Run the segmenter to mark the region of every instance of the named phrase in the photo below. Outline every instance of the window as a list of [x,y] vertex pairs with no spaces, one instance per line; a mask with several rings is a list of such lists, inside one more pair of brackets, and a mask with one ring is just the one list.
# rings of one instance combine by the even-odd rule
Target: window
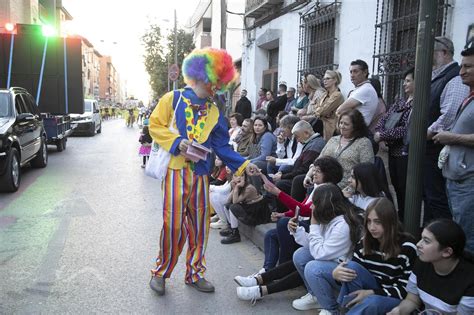
[[280,49],[276,48],[268,51],[269,59],[269,69],[278,68],[278,60],[279,50]]
[[20,95],[16,95],[15,98],[15,107],[17,114],[25,113],[29,113],[28,112],[25,105],[23,100]]
[[39,115],[40,113],[38,108],[36,105],[35,101],[30,94],[22,94],[22,96],[27,112],[35,115]]
[[[375,30],[374,45],[373,68],[374,75],[378,76],[381,81],[384,92],[384,98],[388,104],[392,104],[396,98],[401,97],[402,89],[403,72],[409,68],[414,66],[416,50],[416,43],[419,8],[419,0],[377,0],[377,10]],[[436,36],[444,35],[446,31],[448,9],[451,7],[448,0],[436,0],[438,3],[438,10],[436,27],[435,32]]]
[[318,2],[307,12],[303,14],[300,18],[299,45],[298,62],[298,82],[304,73],[312,73],[321,79],[327,69],[335,69],[339,66],[334,63],[334,50],[337,39],[335,35],[336,27],[336,19],[340,2],[334,1],[324,5]]

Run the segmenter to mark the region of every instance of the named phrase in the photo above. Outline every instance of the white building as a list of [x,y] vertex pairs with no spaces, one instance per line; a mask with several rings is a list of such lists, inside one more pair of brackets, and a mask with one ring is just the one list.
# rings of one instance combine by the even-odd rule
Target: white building
[[[249,99],[255,104],[259,88],[263,87],[276,91],[278,82],[285,81],[291,86],[295,87],[302,74],[307,72],[316,74],[320,79],[326,69],[339,69],[343,79],[340,87],[344,96],[353,88],[349,78],[349,70],[350,62],[356,59],[366,60],[371,75],[377,75],[383,83],[384,95],[389,104],[400,91],[400,75],[409,67],[414,65],[419,4],[419,0],[347,0],[335,1],[269,0],[246,0],[244,41],[242,59],[242,87],[247,89]],[[436,35],[443,35],[452,38],[455,48],[455,59],[460,60],[459,53],[464,45],[469,24],[473,23],[474,0],[438,0],[439,5]]]

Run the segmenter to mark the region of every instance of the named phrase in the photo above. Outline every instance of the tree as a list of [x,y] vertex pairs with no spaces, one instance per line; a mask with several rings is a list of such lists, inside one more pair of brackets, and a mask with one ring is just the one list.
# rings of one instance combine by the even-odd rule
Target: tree
[[[168,91],[168,65],[174,64],[174,53],[175,49],[174,34],[172,33],[167,36],[167,41],[168,45],[163,45],[163,38],[160,27],[156,24],[152,24],[149,29],[142,38],[142,41],[145,47],[145,66],[150,78],[150,83],[153,93],[153,98],[158,98]],[[194,49],[193,36],[187,33],[182,29],[178,29],[177,31],[178,55],[177,53],[178,65],[180,68],[183,60],[186,55]],[[178,88],[184,86],[182,74],[180,74],[177,84]]]

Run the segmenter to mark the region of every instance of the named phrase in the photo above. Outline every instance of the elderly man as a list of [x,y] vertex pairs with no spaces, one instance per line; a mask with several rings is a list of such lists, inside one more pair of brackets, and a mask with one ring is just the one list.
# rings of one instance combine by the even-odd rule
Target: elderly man
[[450,131],[442,131],[436,134],[433,138],[434,142],[442,144],[450,149],[444,149],[449,152],[447,156],[447,160],[443,166],[443,174],[447,181],[447,192],[449,203],[454,220],[461,225],[466,235],[466,249],[474,253],[474,212],[472,208],[474,201],[474,126],[472,118],[474,114],[474,43],[470,42],[461,54],[463,56],[461,65],[460,74],[463,83],[470,88],[470,94],[462,103],[458,109],[454,123]]
[[277,149],[276,151],[277,157],[269,156],[266,157],[268,174],[272,174],[278,171],[282,172],[286,172],[291,170],[296,159],[300,156],[303,145],[294,138],[292,132],[293,126],[301,120],[297,116],[287,115],[280,120],[280,132],[277,136]]
[[188,85],[183,89],[170,92],[163,96],[150,117],[150,134],[155,142],[171,154],[167,172],[162,184],[163,194],[163,224],[161,232],[159,252],[150,282],[150,287],[160,295],[165,295],[165,279],[170,277],[187,240],[188,246],[186,264],[185,283],[202,292],[214,292],[214,286],[204,278],[206,267],[205,254],[209,230],[210,219],[209,188],[210,158],[205,158],[205,153],[192,155],[192,152],[208,150],[198,149],[203,146],[209,149],[213,149],[217,156],[236,174],[242,174],[246,169],[249,174],[256,173],[256,167],[233,150],[229,144],[229,138],[226,120],[211,98],[216,92],[224,92],[235,78],[236,71],[229,54],[224,50],[206,48],[193,50],[183,61],[183,73],[185,81]]
[[295,97],[296,91],[294,87],[290,87],[288,90],[287,95],[287,102],[284,111],[288,113],[291,113],[293,107],[295,107],[296,103],[296,99]]
[[[311,124],[306,121],[302,120],[294,125],[292,132],[294,139],[303,145],[300,156],[295,161],[292,169],[285,172],[277,172],[272,178],[278,188],[288,194],[292,194],[292,187],[293,179],[300,174],[304,176],[309,169],[309,167],[319,155],[326,143],[320,134],[314,132]],[[287,208],[278,201],[277,206],[278,212],[284,212]],[[300,195],[298,199],[302,199]]]
[[432,138],[436,133],[449,130],[453,123],[457,112],[460,105],[469,93],[469,88],[463,84],[459,75],[460,68],[457,62],[453,60],[454,48],[452,41],[446,37],[436,37],[434,46],[433,57],[433,67],[431,83],[431,100],[427,119],[429,125],[427,133],[426,155],[424,161],[424,223],[429,222],[434,219],[441,218],[451,218],[446,192],[446,183],[441,171],[438,167],[438,158],[443,145],[433,142]]
[[365,61],[358,59],[350,63],[350,78],[355,87],[349,94],[347,100],[339,106],[336,112],[337,116],[340,116],[343,112],[348,112],[353,109],[357,109],[363,115],[366,125],[369,126],[372,121],[378,105],[378,95],[368,79],[368,66]]

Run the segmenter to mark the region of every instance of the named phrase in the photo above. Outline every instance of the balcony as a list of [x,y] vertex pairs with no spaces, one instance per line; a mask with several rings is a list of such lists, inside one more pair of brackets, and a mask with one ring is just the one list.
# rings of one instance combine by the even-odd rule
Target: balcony
[[271,11],[271,9],[277,5],[281,4],[285,1],[281,0],[246,0],[245,15],[247,17],[254,18],[258,18],[264,15],[270,11]]

